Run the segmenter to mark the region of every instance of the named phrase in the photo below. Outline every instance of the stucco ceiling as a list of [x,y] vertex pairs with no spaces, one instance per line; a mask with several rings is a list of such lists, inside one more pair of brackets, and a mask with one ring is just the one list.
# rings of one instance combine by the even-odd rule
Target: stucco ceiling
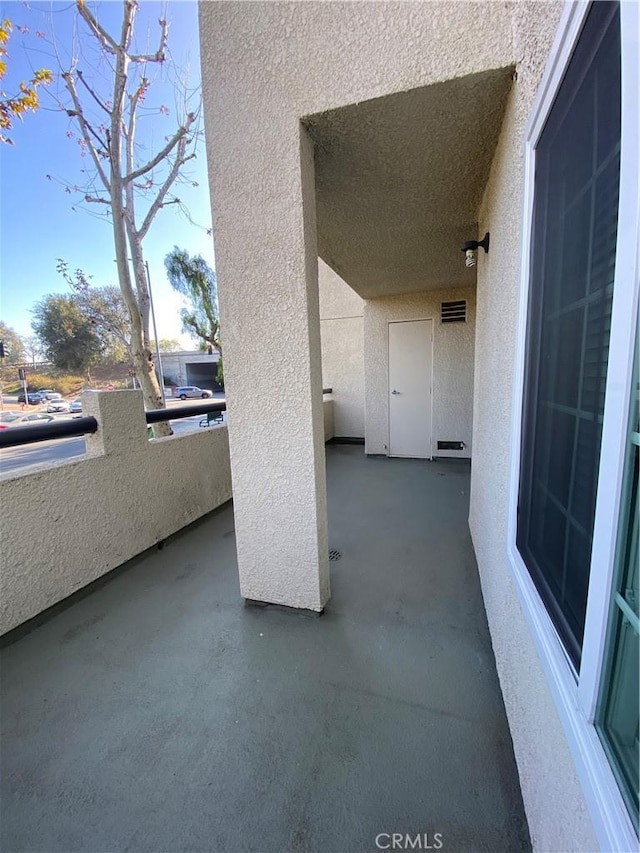
[[315,143],[316,197],[319,255],[363,298],[446,287],[475,284],[475,268],[466,269],[460,243],[477,237],[477,215],[499,134],[512,77],[512,68],[503,68],[455,79],[308,117],[303,121]]

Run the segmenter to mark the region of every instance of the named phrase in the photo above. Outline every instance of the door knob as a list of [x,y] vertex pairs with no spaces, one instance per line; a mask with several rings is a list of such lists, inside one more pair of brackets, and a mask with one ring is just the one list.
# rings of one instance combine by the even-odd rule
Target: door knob
[[394,395],[398,395],[400,392],[394,389],[391,393]]

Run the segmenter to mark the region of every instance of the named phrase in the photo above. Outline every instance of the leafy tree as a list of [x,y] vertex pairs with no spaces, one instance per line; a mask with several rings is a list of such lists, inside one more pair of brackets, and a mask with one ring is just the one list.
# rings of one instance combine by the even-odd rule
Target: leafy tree
[[[4,131],[10,131],[16,118],[21,120],[27,111],[35,112],[39,108],[38,87],[53,82],[53,73],[47,69],[34,70],[34,77],[28,82],[20,82],[17,86],[17,93],[12,96],[7,96],[4,91],[0,91],[0,143],[14,144],[12,140],[4,134]],[[7,62],[8,56],[7,45],[13,28],[10,19],[5,19],[0,22],[0,87],[7,71]],[[43,32],[36,35],[43,36]]]
[[6,325],[4,322],[0,321],[0,338],[3,342],[5,354],[4,363],[9,364],[19,364],[24,360],[25,352],[24,342],[20,335],[12,328]]
[[92,323],[83,313],[72,296],[51,294],[45,297],[36,304],[33,310],[34,318],[32,322],[32,328],[43,344],[46,355],[56,367],[67,370],[87,370],[100,359],[103,351],[102,343]]
[[[168,353],[180,351],[182,348],[180,342],[175,339],[159,339],[158,343],[159,349],[161,353]],[[151,349],[155,351],[156,344],[155,339],[150,342]]]
[[79,267],[71,274],[67,262],[59,258],[56,269],[72,289],[74,301],[91,324],[101,341],[104,357],[114,361],[133,361],[133,349],[131,343],[131,326],[129,313],[120,289],[114,286],[94,287],[86,274]]
[[[192,257],[184,250],[175,247],[165,258],[165,266],[169,282],[174,290],[183,296],[188,305],[181,310],[183,330],[201,341],[201,347],[206,350],[210,347],[217,349],[222,357],[216,274],[200,255]],[[217,380],[221,383],[222,371],[222,358],[219,363]]]
[[44,349],[41,340],[35,335],[31,335],[24,339],[24,344],[26,356],[29,362],[34,366],[42,357],[44,353]]
[[[159,408],[163,404],[150,345],[150,298],[142,245],[158,212],[168,205],[174,204],[183,209],[181,200],[172,193],[177,181],[186,180],[183,168],[195,155],[195,146],[202,133],[198,130],[200,107],[192,108],[190,102],[194,94],[174,83],[179,120],[153,154],[151,146],[164,135],[159,129],[138,140],[139,118],[147,119],[153,114],[166,117],[170,111],[165,105],[151,102],[152,79],[168,73],[161,70],[169,63],[168,36],[169,22],[161,17],[157,50],[138,54],[134,37],[135,18],[139,7],[137,0],[123,0],[122,21],[117,35],[111,35],[83,0],[76,0],[76,11],[94,42],[91,50],[87,45],[61,75],[69,97],[66,112],[78,132],[81,151],[92,165],[83,197],[85,203],[103,208],[111,223],[120,289],[129,313],[131,330],[130,341],[135,368],[148,408]],[[98,53],[94,69],[82,69],[82,59]],[[168,426],[158,425],[157,434],[169,434]]]

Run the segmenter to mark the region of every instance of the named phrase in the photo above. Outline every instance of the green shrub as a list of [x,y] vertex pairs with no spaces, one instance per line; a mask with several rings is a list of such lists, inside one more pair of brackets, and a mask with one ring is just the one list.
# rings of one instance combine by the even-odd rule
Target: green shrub
[[49,388],[53,388],[56,392],[58,390],[54,383],[54,379],[49,375],[33,373],[27,372],[27,383],[29,391],[37,391]]
[[54,379],[55,389],[65,397],[72,395],[78,394],[86,384],[86,380],[82,376],[66,375]]
[[[52,389],[66,397],[69,395],[78,393],[82,388],[85,382],[83,376],[69,375],[54,376],[27,372],[27,380],[28,390],[32,392],[47,389]],[[22,389],[22,383],[12,383],[12,385],[6,385],[4,390],[6,394],[17,393]]]

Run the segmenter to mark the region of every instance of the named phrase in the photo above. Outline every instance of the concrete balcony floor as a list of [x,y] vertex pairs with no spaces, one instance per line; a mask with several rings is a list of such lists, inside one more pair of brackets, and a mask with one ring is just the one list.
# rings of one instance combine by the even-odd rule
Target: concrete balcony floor
[[150,552],[4,649],[2,691],[2,851],[106,851],[375,851],[378,833],[422,834],[422,850],[440,832],[444,851],[522,851],[530,847],[508,727],[500,693],[467,523],[469,472],[467,464],[366,458],[359,446],[327,448],[331,546],[343,554],[332,566],[332,598],[322,617],[242,606],[236,572],[232,508],[219,510],[166,543],[164,550]]

